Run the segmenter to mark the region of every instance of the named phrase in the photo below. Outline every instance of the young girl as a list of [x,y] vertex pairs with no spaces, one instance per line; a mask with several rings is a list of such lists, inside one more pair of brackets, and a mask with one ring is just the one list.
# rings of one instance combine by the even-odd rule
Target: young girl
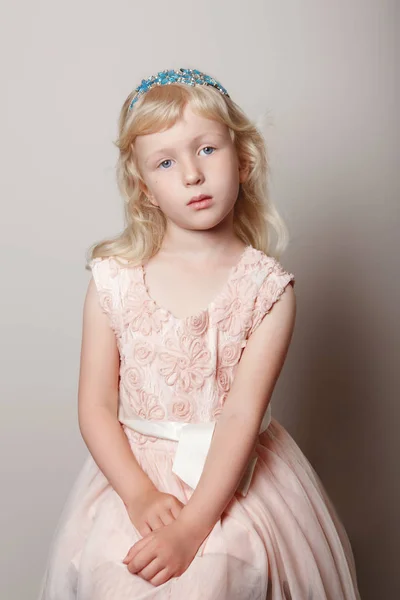
[[120,115],[118,179],[126,204],[126,229],[118,238],[95,245],[91,255],[92,274],[85,301],[78,401],[80,430],[90,453],[66,504],[54,537],[40,600],[324,600],[359,599],[353,556],[347,535],[314,470],[288,433],[271,415],[270,400],[288,350],[295,319],[294,275],[286,271],[271,253],[270,226],[277,232],[276,256],[284,246],[286,232],[283,222],[267,198],[267,160],[263,137],[216,80],[196,70],[164,71],[144,81],[126,99]]

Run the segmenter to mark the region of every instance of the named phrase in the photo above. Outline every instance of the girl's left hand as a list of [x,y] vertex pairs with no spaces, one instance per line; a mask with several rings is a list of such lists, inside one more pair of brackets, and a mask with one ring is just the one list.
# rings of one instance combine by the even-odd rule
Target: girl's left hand
[[203,540],[198,539],[189,531],[181,525],[177,519],[169,524],[148,534],[131,547],[123,562],[127,565],[128,569],[132,574],[136,574],[156,586],[163,584],[171,578],[179,576],[186,571],[196,554]]

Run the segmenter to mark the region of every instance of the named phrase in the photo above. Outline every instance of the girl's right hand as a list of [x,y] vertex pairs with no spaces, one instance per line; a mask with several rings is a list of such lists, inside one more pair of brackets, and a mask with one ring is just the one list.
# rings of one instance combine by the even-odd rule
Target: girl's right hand
[[152,531],[159,529],[177,519],[184,505],[174,495],[161,492],[155,488],[150,488],[142,492],[138,495],[126,506],[129,517],[134,526],[143,537]]

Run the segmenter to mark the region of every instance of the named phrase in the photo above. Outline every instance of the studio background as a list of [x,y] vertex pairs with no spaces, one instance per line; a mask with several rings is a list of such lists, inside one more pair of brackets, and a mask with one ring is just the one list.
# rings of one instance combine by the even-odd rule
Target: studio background
[[271,167],[270,192],[290,231],[290,244],[280,262],[296,276],[297,320],[291,347],[273,398],[273,414],[290,432],[317,471],[344,522],[354,550],[362,600],[400,598],[399,557],[398,477],[399,437],[399,211],[399,2],[386,0],[274,2],[270,0],[188,2],[183,0],[147,2],[90,0],[18,2],[3,0],[0,29],[2,88],[0,96],[1,154],[1,332],[2,348],[1,405],[1,518],[0,597],[5,600],[35,600],[45,566],[48,549],[64,503],[87,454],[77,423],[77,390],[83,303],[90,274],[84,269],[86,249],[94,242],[122,230],[122,204],[115,181],[117,119],[122,102],[141,79],[166,68],[194,67],[218,78],[246,113],[260,125],[268,143]]

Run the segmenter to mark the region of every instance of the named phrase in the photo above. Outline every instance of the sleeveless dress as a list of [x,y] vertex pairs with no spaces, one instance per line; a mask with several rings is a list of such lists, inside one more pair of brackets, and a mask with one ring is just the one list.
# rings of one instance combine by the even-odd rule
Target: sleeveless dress
[[[129,548],[142,537],[130,521],[122,501],[99,469],[89,453],[69,495],[52,541],[46,570],[38,600],[359,600],[353,554],[346,532],[316,473],[293,439],[273,417],[266,431],[260,434],[255,448],[256,460],[247,494],[236,493],[185,572],[157,587],[129,571],[122,561]],[[101,308],[108,316],[120,352],[119,406],[125,417],[155,421],[206,425],[217,420],[230,390],[241,355],[249,338],[272,308],[290,282],[294,285],[294,275],[286,272],[277,260],[248,245],[214,301],[196,315],[181,319],[156,303],[147,290],[143,266],[122,266],[113,258],[93,259],[91,266]],[[159,490],[175,495],[185,505],[194,490],[173,471],[178,442],[141,433],[122,425],[138,463]]]

